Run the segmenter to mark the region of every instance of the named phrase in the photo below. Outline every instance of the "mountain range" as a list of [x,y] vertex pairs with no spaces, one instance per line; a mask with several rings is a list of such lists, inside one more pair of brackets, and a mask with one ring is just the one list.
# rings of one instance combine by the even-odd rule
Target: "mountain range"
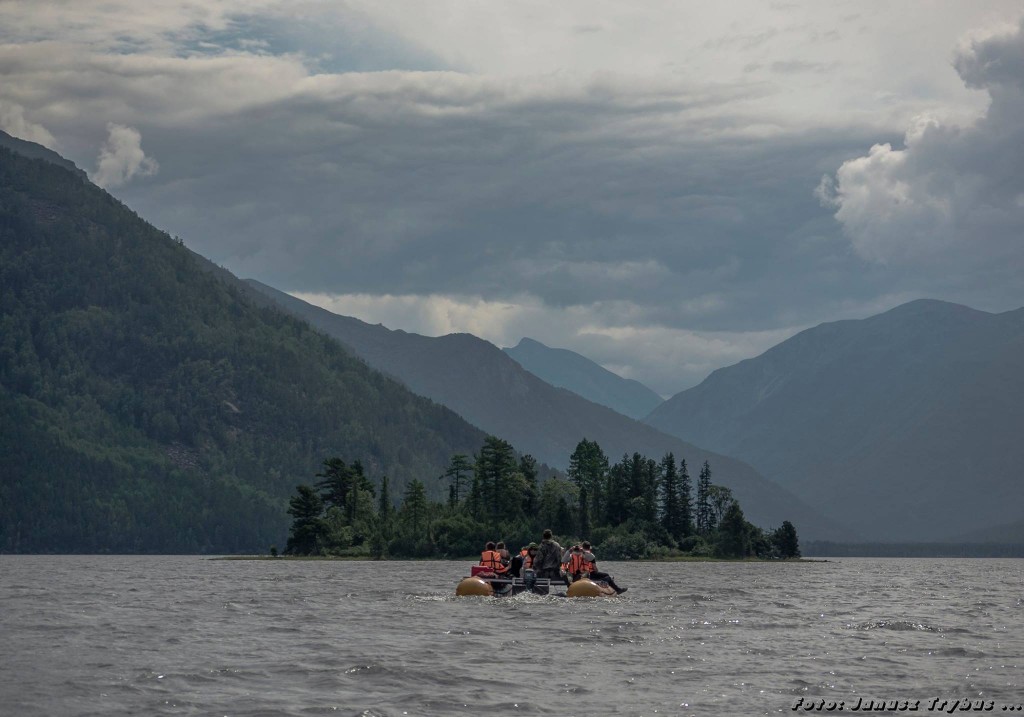
[[412,391],[448,407],[482,430],[509,440],[518,449],[553,467],[565,469],[577,444],[584,438],[597,442],[612,462],[635,451],[659,460],[667,451],[686,459],[694,476],[705,459],[713,467],[713,482],[731,488],[752,523],[767,526],[778,525],[784,520],[792,520],[802,536],[850,538],[854,533],[820,518],[815,510],[789,491],[783,490],[743,462],[698,447],[677,437],[671,436],[564,389],[554,387],[528,371],[495,345],[466,333],[431,338],[335,314],[251,279],[249,285],[269,297],[288,311],[335,338],[370,365],[403,382]]
[[664,401],[660,396],[638,381],[621,377],[586,357],[566,349],[549,347],[533,339],[523,338],[516,346],[502,349],[524,368],[553,386],[567,389],[591,401],[605,406],[634,419],[642,419]]
[[798,334],[755,358],[715,371],[704,382],[667,400],[645,419],[650,425],[744,460],[837,520],[856,527],[874,541],[924,541],[1011,536],[1024,502],[1024,309],[995,314],[936,300],[917,300],[868,319],[826,323]]

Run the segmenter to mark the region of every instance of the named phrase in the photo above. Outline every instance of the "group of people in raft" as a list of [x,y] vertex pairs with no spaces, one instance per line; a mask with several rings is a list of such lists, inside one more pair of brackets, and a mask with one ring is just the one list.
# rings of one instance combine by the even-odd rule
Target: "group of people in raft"
[[[597,569],[596,559],[589,541],[585,541],[566,549],[553,539],[551,530],[545,530],[540,544],[533,542],[521,548],[520,553],[512,557],[503,542],[488,542],[481,556],[480,564],[496,577],[520,577],[523,570],[532,569],[538,579],[564,580],[567,587],[573,582],[584,578],[604,582],[618,594],[624,593],[628,588],[618,586],[612,576]],[[485,571],[480,577],[488,576]]]

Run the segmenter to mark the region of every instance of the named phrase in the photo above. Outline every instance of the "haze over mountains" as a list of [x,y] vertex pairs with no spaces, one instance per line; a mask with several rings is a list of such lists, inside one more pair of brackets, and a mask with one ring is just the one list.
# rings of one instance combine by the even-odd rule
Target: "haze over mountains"
[[340,316],[250,279],[249,285],[273,298],[283,307],[340,341],[372,366],[403,381],[413,391],[445,405],[485,431],[505,438],[519,449],[552,466],[566,469],[571,454],[582,437],[598,442],[613,463],[625,453],[639,452],[657,460],[668,451],[687,461],[694,476],[705,459],[711,462],[714,482],[731,488],[751,521],[766,526],[777,525],[787,519],[795,523],[801,536],[850,538],[852,533],[818,518],[816,511],[790,492],[783,490],[747,465],[728,456],[713,453],[547,383],[525,369],[493,344],[468,334],[455,334],[434,338],[371,325],[354,318]]
[[651,425],[746,461],[832,517],[860,528],[871,540],[909,541],[962,539],[1011,540],[1019,534],[1024,492],[1024,309],[994,314],[940,301],[920,299],[864,320],[827,323],[803,332],[755,358],[716,371],[700,384],[669,399],[645,419]]
[[549,347],[533,339],[523,338],[516,346],[502,349],[524,368],[553,386],[565,388],[591,401],[611,408],[617,412],[635,419],[642,419],[664,401],[660,396],[638,381],[621,377],[582,355],[566,349]]

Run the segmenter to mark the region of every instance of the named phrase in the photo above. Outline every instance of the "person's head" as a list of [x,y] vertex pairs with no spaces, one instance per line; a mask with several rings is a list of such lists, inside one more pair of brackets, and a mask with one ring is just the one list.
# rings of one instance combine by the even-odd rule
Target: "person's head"
[[579,545],[575,545],[571,547],[572,552],[581,552],[582,550],[581,546]]
[[584,541],[582,544],[582,548],[589,551],[591,548],[591,543],[588,541]]
[[549,529],[545,529],[543,532],[543,539],[548,540],[552,539],[552,531]]
[[534,553],[538,550],[538,546],[536,542],[531,542],[527,547],[527,548],[529,552],[534,552]]
[[495,548],[498,550],[504,550],[506,547],[505,542],[501,541],[496,544]]
[[495,548],[495,543],[491,541],[490,541],[486,543],[485,548],[487,550],[494,550]]

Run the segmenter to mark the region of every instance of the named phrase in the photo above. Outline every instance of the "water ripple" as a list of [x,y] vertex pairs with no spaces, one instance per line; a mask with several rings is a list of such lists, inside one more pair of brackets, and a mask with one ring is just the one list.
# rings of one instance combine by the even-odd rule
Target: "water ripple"
[[457,716],[491,712],[522,715],[689,714],[714,715],[789,713],[795,697],[928,699],[938,694],[980,693],[1009,701],[1019,693],[1024,653],[1024,615],[1021,592],[1023,560],[847,560],[825,563],[610,563],[605,567],[632,590],[621,599],[576,601],[554,596],[460,599],[452,591],[468,566],[455,563],[216,562],[194,557],[0,556],[0,655],[0,702],[6,713],[21,715],[139,715],[230,714],[234,716],[343,714],[354,717]]

